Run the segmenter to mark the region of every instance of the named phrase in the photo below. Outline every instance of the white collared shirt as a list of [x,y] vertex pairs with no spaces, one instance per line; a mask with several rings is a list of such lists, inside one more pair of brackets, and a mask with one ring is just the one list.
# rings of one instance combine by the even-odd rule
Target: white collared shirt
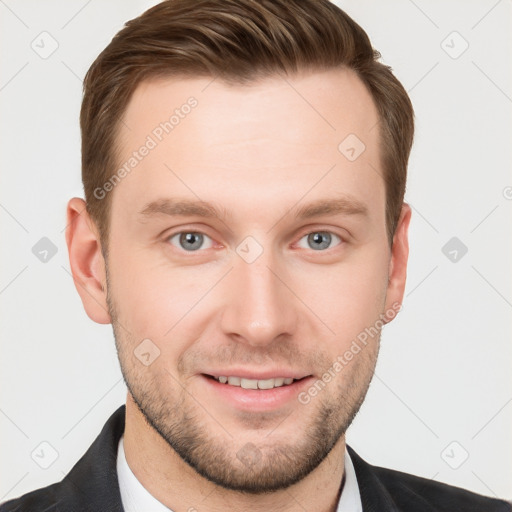
[[[164,505],[149,493],[136,477],[130,468],[125,457],[123,437],[122,435],[118,446],[117,467],[117,471],[122,502],[125,512],[171,512],[173,511]],[[354,468],[348,452],[345,447],[345,483],[338,503],[337,512],[362,512],[362,505],[358,485]]]

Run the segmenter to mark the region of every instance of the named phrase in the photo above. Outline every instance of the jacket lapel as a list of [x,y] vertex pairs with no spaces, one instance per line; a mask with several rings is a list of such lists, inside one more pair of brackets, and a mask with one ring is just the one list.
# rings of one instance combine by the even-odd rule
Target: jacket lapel
[[347,449],[353,463],[356,474],[357,480],[362,502],[363,512],[400,512],[393,500],[375,472],[372,466],[364,461],[351,447],[347,445]]
[[99,435],[87,451],[62,481],[59,491],[55,497],[58,511],[77,512],[108,510],[110,512],[124,512],[121,499],[116,467],[118,443],[124,431],[125,423],[125,404],[116,410],[107,421]]

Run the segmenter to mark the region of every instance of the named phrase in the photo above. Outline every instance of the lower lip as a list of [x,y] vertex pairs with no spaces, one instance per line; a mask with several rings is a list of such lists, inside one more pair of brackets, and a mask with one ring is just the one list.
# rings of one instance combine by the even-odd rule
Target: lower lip
[[285,405],[290,402],[297,399],[299,393],[312,382],[313,377],[308,377],[295,381],[291,384],[265,390],[244,389],[244,388],[221,383],[214,379],[203,375],[199,376],[213,392],[222,399],[242,410],[263,411],[274,410]]

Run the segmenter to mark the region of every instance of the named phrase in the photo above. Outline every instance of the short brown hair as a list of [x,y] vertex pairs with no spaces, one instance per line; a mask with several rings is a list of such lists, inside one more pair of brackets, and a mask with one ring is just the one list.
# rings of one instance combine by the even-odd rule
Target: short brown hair
[[365,31],[338,7],[327,0],[166,0],[151,8],[135,19],[128,21],[96,59],[86,74],[80,119],[82,138],[82,175],[88,212],[98,228],[104,253],[107,249],[111,196],[98,199],[94,192],[114,174],[118,165],[117,137],[122,116],[135,89],[145,79],[169,76],[217,77],[229,83],[242,84],[279,73],[292,74],[304,70],[319,71],[342,67],[353,69],[371,93],[379,114],[381,145],[381,162],[386,189],[386,222],[388,237],[391,244],[404,198],[408,161],[414,133],[414,112],[407,92],[393,74],[390,67],[379,62],[380,53],[373,49]]

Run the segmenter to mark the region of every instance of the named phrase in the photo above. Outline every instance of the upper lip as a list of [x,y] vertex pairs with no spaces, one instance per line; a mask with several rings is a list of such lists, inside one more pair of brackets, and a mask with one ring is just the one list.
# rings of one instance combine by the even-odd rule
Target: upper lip
[[258,380],[263,380],[282,377],[285,378],[291,378],[298,380],[312,375],[304,372],[288,369],[276,369],[261,371],[251,370],[239,368],[234,368],[232,369],[223,369],[209,370],[202,372],[203,374],[216,377],[223,376],[227,377],[234,376],[247,379]]

